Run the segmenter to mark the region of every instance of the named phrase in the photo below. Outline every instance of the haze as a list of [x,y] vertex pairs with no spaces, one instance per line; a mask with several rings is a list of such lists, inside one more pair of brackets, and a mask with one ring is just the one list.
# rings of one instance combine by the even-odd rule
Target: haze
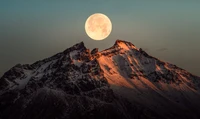
[[[200,52],[199,54],[200,49],[199,45],[200,41],[200,1],[189,1],[184,0],[180,1],[144,1],[128,0],[124,1],[120,0],[89,0],[85,1],[81,0],[51,1],[15,1],[1,0],[0,3],[0,69],[0,75],[18,63],[24,64],[27,63],[32,63],[60,52],[77,43],[83,41],[87,47],[91,49],[96,47],[101,50],[109,47],[113,45],[116,39],[120,39],[132,42],[137,48],[142,48],[151,55],[160,59],[174,64],[189,71],[194,74],[200,76]],[[91,40],[86,34],[84,28],[85,21],[89,15],[94,13],[104,13],[111,19],[113,27],[111,34],[105,40],[99,41]]]

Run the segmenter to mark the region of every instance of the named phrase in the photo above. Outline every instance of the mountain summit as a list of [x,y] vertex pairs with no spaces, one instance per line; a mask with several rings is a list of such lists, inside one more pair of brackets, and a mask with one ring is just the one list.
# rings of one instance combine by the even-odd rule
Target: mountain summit
[[135,47],[132,43],[121,40],[116,40],[115,44],[111,47],[102,51],[100,51],[96,48],[91,51],[85,47],[83,42],[77,44],[53,56],[36,62],[32,64],[26,64],[24,65],[18,64],[5,73],[0,79],[0,119],[69,119],[100,119],[104,118],[127,119],[179,119],[196,119],[200,118],[200,77],[193,75],[185,70],[167,62],[162,61],[149,55],[144,51]]

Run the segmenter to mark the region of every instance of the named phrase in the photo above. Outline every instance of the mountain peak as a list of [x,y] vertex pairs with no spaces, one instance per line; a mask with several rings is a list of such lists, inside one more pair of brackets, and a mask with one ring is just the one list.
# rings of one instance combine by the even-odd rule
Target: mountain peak
[[131,48],[132,48],[136,49],[135,45],[130,42],[118,39],[115,41],[114,47],[120,47],[127,50]]
[[77,49],[84,48],[85,48],[84,42],[83,41],[81,42],[76,44],[71,47],[73,47]]
[[67,53],[74,50],[81,50],[82,51],[87,49],[85,46],[83,41],[81,42],[76,44],[71,47],[66,49],[64,52],[65,53]]

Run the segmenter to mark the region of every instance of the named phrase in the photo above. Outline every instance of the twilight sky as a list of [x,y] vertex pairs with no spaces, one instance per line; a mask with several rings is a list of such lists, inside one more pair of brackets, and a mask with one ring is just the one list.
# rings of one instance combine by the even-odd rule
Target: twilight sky
[[[64,50],[69,47],[83,40],[86,46],[91,49],[96,47],[100,49],[100,50],[111,47],[114,43],[116,39],[120,39],[132,42],[137,48],[142,48],[151,55],[160,59],[174,64],[189,71],[194,74],[200,76],[200,46],[199,48],[200,40],[200,1],[196,0],[167,0],[163,1],[153,0],[92,0],[50,0],[46,1],[38,0],[31,1],[7,0],[1,0],[0,3],[0,76],[6,71],[18,63],[24,64],[25,63],[31,63],[53,55]],[[85,32],[84,25],[87,17],[94,13],[99,13],[99,12],[107,15],[112,20],[113,29],[109,37],[102,41],[95,41],[90,39]]]

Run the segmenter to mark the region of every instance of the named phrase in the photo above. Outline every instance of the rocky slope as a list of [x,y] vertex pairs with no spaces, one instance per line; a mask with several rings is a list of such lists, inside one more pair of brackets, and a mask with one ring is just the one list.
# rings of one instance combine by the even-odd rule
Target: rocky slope
[[96,48],[91,51],[84,46],[83,42],[77,44],[69,48],[64,51],[44,60],[38,61],[30,65],[28,64],[23,65],[18,64],[5,73],[0,79],[0,119],[64,119],[68,118],[73,119],[113,118],[120,119],[151,119],[169,118],[196,119],[200,118],[200,77],[195,76],[181,68],[166,62],[164,62],[149,55],[141,49],[137,49],[132,43],[120,40],[117,40],[114,45],[110,48],[99,52],[97,48]]

